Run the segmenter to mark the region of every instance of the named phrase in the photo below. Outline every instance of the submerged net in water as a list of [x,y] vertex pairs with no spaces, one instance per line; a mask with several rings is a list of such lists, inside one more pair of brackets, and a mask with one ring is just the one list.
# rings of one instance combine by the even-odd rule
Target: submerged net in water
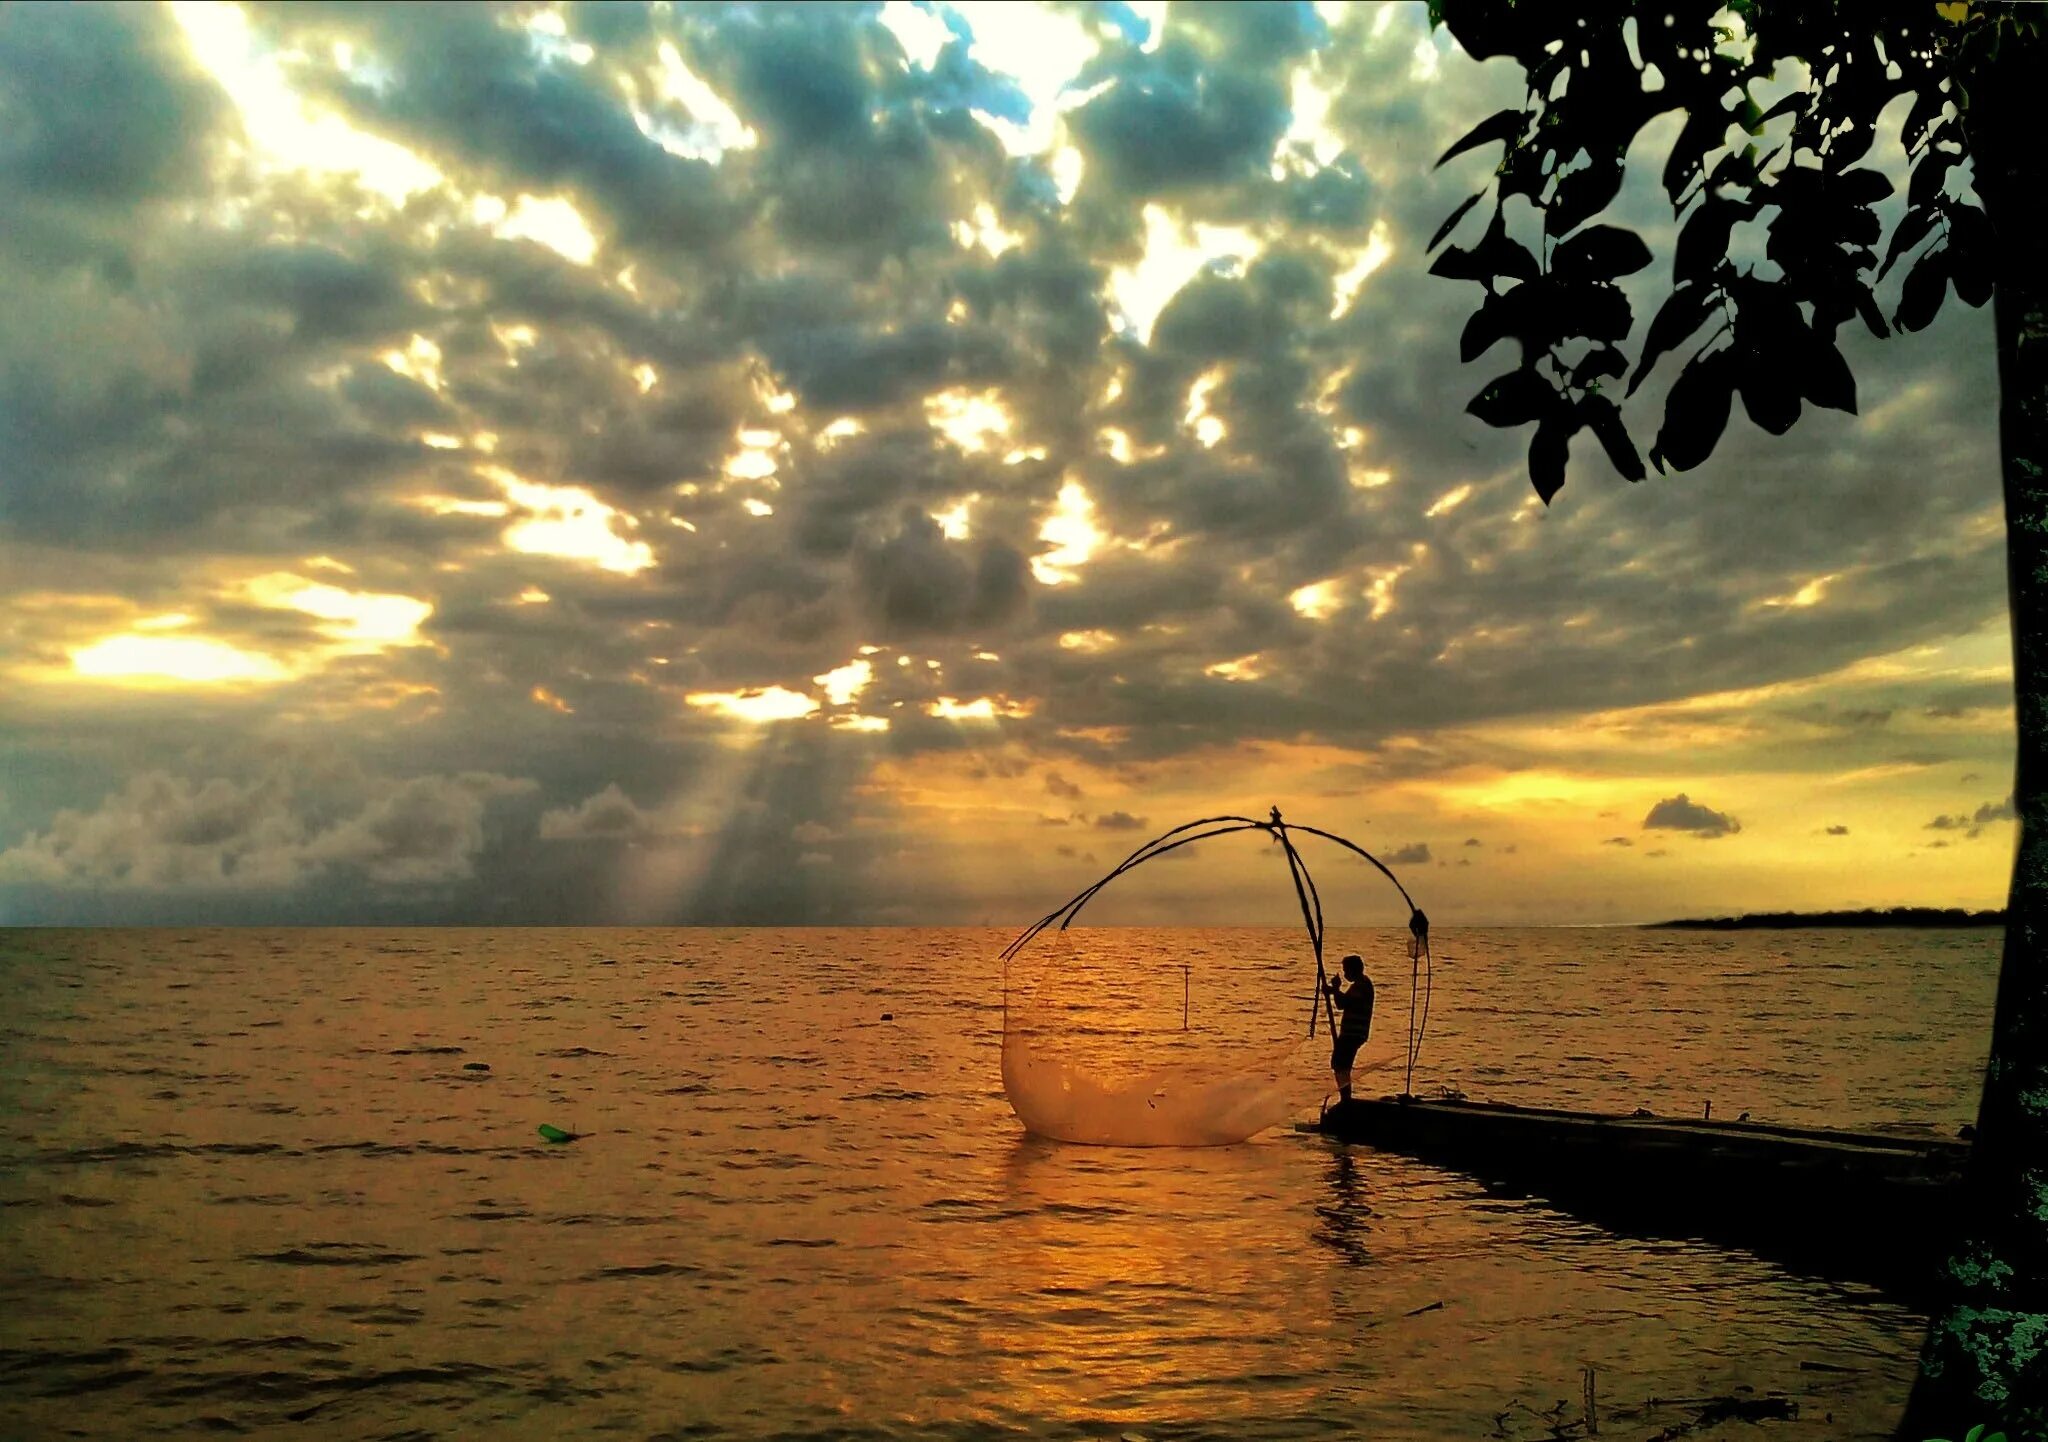
[[[1108,1145],[1201,1146],[1240,1142],[1288,1117],[1327,1088],[1335,1017],[1321,989],[1325,976],[1321,898],[1289,834],[1294,830],[1328,839],[1364,858],[1400,887],[1386,867],[1354,844],[1325,831],[1283,823],[1276,809],[1268,822],[1233,816],[1188,823],[1139,848],[1111,873],[1021,934],[1006,950],[1002,1067],[1006,1095],[1028,1132],[1057,1140]],[[1072,929],[1071,924],[1094,895],[1138,865],[1189,844],[1236,832],[1262,832],[1276,844],[1300,902],[1308,945],[1267,932],[1204,933],[1194,941],[1105,928]],[[1427,957],[1427,920],[1409,903],[1417,966]],[[1354,1063],[1354,1078],[1391,1065],[1389,1056]],[[1411,1021],[1408,1060],[1411,1071],[1420,1035]]]

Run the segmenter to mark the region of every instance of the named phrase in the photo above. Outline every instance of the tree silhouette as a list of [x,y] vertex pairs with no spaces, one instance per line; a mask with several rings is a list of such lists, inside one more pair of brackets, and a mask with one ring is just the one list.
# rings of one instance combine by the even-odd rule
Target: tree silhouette
[[[2048,89],[2048,37],[2042,7],[1873,0],[1614,0],[1576,5],[1538,0],[1432,0],[1432,14],[1474,59],[1510,56],[1527,75],[1526,104],[1494,114],[1448,148],[1443,159],[1496,143],[1503,155],[1489,186],[1457,207],[1430,243],[1434,251],[1489,194],[1493,214],[1475,244],[1445,248],[1431,273],[1480,283],[1486,293],[1460,338],[1468,363],[1506,339],[1520,343],[1520,364],[1484,385],[1467,409],[1495,427],[1530,425],[1529,478],[1547,504],[1564,485],[1571,439],[1589,429],[1619,473],[1636,482],[1647,473],[1622,407],[1664,357],[1683,354],[1648,459],[1661,473],[1705,464],[1725,430],[1736,395],[1751,421],[1773,436],[1791,429],[1806,404],[1854,412],[1856,383],[1835,342],[1841,326],[1858,322],[1879,338],[1929,325],[1951,289],[1967,305],[1994,304],[2019,745],[2013,799],[2021,824],[1990,1053],[1962,1213],[1900,1436],[1959,1436],[1978,1422],[2004,1426],[2012,1437],[2048,1437],[2048,938],[2048,830],[2041,768],[2048,727],[2048,485],[2048,296],[2033,217],[2044,193],[2040,118]],[[1661,177],[1679,223],[1672,280],[1632,359],[1626,350],[1636,319],[1616,279],[1649,265],[1650,249],[1629,229],[1590,222],[1619,194],[1629,142],[1654,115],[1684,114]],[[1872,208],[1895,188],[1883,172],[1864,166],[1886,105],[1910,95],[1901,135],[1911,165],[1906,212],[1886,243]],[[1534,249],[1509,236],[1506,201],[1522,197],[1542,223]],[[1887,319],[1872,286],[1906,262],[1900,303]],[[1793,89],[1766,110],[1749,97],[1766,80]],[[1959,194],[1958,169],[1966,159],[1978,205]],[[1760,256],[1735,228],[1752,222],[1764,233]]]

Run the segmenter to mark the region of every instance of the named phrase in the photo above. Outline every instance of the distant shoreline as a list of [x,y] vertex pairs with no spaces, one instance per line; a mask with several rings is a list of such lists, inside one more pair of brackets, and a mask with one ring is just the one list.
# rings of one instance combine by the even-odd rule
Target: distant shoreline
[[1957,908],[1897,907],[1883,910],[1832,911],[1809,913],[1781,912],[1745,914],[1739,916],[1672,920],[1643,924],[1645,929],[1731,930],[1819,928],[1957,928],[2002,926],[2006,920],[2004,909],[1973,911]]

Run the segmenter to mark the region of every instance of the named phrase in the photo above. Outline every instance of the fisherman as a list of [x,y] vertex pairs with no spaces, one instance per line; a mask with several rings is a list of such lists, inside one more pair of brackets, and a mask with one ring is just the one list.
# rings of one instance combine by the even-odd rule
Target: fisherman
[[1369,1036],[1374,1004],[1373,984],[1365,972],[1361,955],[1351,954],[1342,959],[1343,978],[1351,983],[1347,988],[1335,977],[1326,983],[1330,998],[1341,1015],[1331,1057],[1331,1064],[1342,1102],[1352,1100],[1351,1071],[1353,1060]]

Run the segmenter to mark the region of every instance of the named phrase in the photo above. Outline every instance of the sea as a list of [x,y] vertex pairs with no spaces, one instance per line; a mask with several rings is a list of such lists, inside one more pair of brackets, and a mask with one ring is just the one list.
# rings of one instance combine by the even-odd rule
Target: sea
[[[1772,1439],[1886,1436],[1910,1385],[1925,1319],[1895,1298],[1699,1240],[1623,1235],[1452,1171],[1278,1126],[1241,1145],[1201,1149],[1080,1147],[1026,1136],[1002,1091],[1005,931],[893,929],[0,930],[0,1439],[296,1435],[343,1438],[1549,1438],[1675,1436],[1714,1398],[1785,1399]],[[1379,999],[1360,1087],[1501,1101],[1947,1134],[1975,1118],[2001,940],[1996,930],[1691,931],[1551,928],[1439,931],[1425,975],[1400,931],[1331,932],[1329,949],[1364,955]],[[1041,992],[1109,971],[1136,985],[1131,1050],[1185,1023],[1218,1035],[1305,1023],[1315,966],[1298,931],[1099,928],[1051,939],[1035,961]],[[1295,955],[1275,998],[1234,994],[1227,958]],[[1330,1081],[1312,1054],[1301,1079],[1301,1115],[1312,1118]]]

